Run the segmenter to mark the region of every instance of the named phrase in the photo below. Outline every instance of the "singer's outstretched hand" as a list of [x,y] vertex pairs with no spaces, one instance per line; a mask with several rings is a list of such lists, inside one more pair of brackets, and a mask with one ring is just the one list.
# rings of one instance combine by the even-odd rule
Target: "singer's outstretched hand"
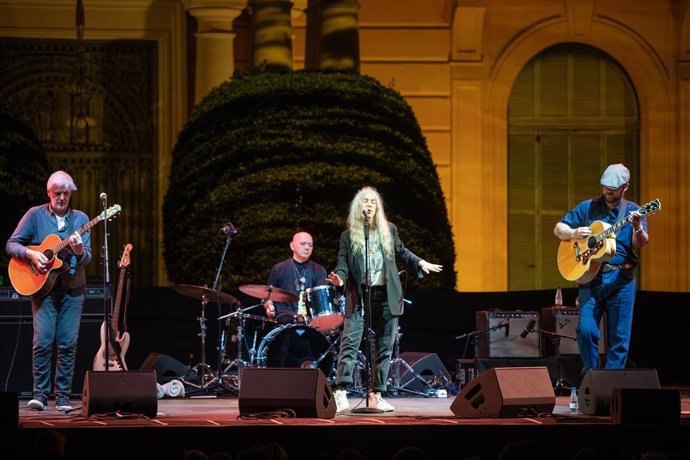
[[432,272],[441,272],[443,267],[442,265],[430,263],[424,260],[420,260],[419,265],[423,272],[427,274],[431,271]]
[[326,281],[334,285],[339,287],[343,285],[343,281],[342,280],[338,275],[333,272],[330,272],[326,278]]

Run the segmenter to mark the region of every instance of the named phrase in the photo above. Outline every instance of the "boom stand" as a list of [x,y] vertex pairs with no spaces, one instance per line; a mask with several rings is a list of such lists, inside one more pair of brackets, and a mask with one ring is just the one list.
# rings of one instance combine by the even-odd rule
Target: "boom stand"
[[364,301],[363,312],[365,316],[365,345],[367,352],[367,384],[365,396],[365,407],[354,407],[350,412],[358,414],[379,414],[385,412],[378,408],[369,406],[369,396],[374,390],[373,385],[374,379],[372,374],[373,368],[372,350],[375,338],[372,328],[371,307],[371,295],[369,269],[369,259],[368,255],[369,243],[369,216],[364,212],[365,259],[365,290],[363,298]]
[[554,386],[554,393],[558,395],[566,395],[570,394],[570,386],[566,383],[564,381],[561,375],[560,346],[560,341],[564,338],[573,340],[577,340],[577,337],[569,336],[564,334],[532,328],[529,332],[536,332],[548,338],[556,346],[556,357],[557,377]]

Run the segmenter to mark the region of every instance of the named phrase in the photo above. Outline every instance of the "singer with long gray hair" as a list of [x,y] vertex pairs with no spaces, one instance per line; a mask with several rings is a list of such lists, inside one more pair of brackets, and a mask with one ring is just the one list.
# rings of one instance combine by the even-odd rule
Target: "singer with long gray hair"
[[[40,411],[48,410],[48,400],[54,384],[57,410],[63,412],[71,411],[70,398],[75,366],[78,334],[85,297],[86,278],[84,267],[91,259],[90,231],[80,234],[79,229],[90,221],[86,214],[69,207],[71,195],[77,188],[71,176],[62,170],[51,175],[47,182],[47,194],[50,200],[47,204],[32,207],[23,216],[11,237],[7,241],[6,252],[13,257],[29,262],[37,274],[48,274],[55,260],[47,258],[44,252],[31,248],[40,246],[47,239],[56,235],[62,241],[67,240],[67,244],[59,255],[65,269],[60,272],[51,288],[44,292],[40,290],[31,296],[33,323],[33,397],[28,404],[29,408]],[[54,383],[51,377],[54,348],[57,352]]]
[[347,389],[352,383],[353,370],[365,327],[365,302],[371,313],[371,326],[375,336],[372,356],[373,390],[368,396],[368,405],[388,413],[395,408],[381,397],[387,388],[387,379],[398,320],[403,313],[403,291],[396,262],[396,254],[422,278],[424,273],[441,272],[442,266],[425,261],[407,249],[399,238],[396,226],[387,221],[382,198],[375,188],[365,187],[357,192],[351,203],[347,223],[347,229],[341,234],[337,267],[328,276],[327,280],[336,286],[344,288],[346,301],[345,318],[338,360],[335,396],[338,414],[348,408]]

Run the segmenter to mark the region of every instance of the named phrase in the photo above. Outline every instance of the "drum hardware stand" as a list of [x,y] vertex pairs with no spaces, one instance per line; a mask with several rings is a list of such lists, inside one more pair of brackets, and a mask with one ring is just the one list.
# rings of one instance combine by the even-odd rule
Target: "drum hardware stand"
[[[221,376],[230,373],[232,369],[237,369],[237,385],[232,385],[232,391],[239,392],[241,380],[241,372],[244,367],[255,365],[255,357],[256,353],[255,346],[258,331],[254,332],[254,344],[249,352],[249,361],[242,360],[242,353],[243,343],[245,339],[244,329],[245,323],[245,317],[244,313],[249,310],[263,305],[265,301],[236,311],[218,318],[220,321],[232,317],[238,317],[237,334],[237,357],[232,361],[220,372]],[[223,341],[222,348],[224,354],[225,346],[225,341]],[[221,363],[219,370],[223,367]]]
[[202,296],[201,305],[201,316],[196,318],[198,319],[200,328],[200,333],[196,335],[201,338],[201,352],[200,356],[201,362],[192,368],[192,370],[198,377],[198,383],[188,381],[183,377],[181,378],[182,382],[196,389],[200,392],[205,391],[212,385],[216,383],[217,379],[216,378],[208,379],[214,372],[206,362],[206,332],[207,328],[206,323],[207,321],[205,313],[205,309],[208,302],[205,296]]
[[[406,388],[410,383],[416,379],[420,381],[429,389],[431,388],[431,384],[414,370],[399,354],[399,344],[402,334],[400,331],[400,326],[398,326],[398,331],[395,338],[393,353],[391,361],[390,374],[389,380],[391,381],[392,385],[389,389],[394,391],[403,392],[425,397],[429,397],[428,393],[416,391]],[[402,384],[401,383],[400,369],[401,365],[413,374],[413,378]]]

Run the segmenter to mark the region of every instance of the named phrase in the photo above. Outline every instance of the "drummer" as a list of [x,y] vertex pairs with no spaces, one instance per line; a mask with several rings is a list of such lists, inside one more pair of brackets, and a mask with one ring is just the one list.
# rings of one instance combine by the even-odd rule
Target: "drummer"
[[299,232],[294,234],[290,246],[293,253],[292,257],[274,265],[268,279],[267,284],[290,292],[298,296],[298,301],[292,302],[275,302],[268,300],[264,305],[267,318],[274,318],[278,324],[285,324],[297,322],[304,322],[306,311],[304,304],[304,291],[309,288],[326,285],[326,271],[324,267],[310,259],[313,249],[313,238],[308,232]]

